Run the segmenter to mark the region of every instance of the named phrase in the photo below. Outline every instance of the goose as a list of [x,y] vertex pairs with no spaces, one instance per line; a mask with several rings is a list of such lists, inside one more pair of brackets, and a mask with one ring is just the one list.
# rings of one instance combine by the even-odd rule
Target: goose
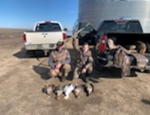
[[71,84],[73,83],[69,84],[65,86],[64,87],[63,91],[64,97],[64,99],[68,99],[69,98],[69,94],[74,90],[75,86],[75,84]]
[[73,91],[76,98],[79,98],[79,94],[84,91],[84,89],[83,85],[76,84],[74,90]]
[[43,89],[42,90],[43,93],[45,93],[50,96],[52,94],[55,87],[55,85],[53,84],[51,85],[45,85]]
[[63,88],[61,86],[57,86],[57,88],[56,86],[53,92],[55,95],[56,93],[56,99],[59,100],[63,98],[64,97],[63,94]]
[[91,83],[87,84],[85,84],[84,87],[85,87],[85,91],[87,94],[88,97],[93,91],[94,93],[94,85]]
[[57,86],[54,90],[54,94],[56,95],[56,99],[59,100],[63,99],[64,97],[64,95],[63,90],[64,86]]

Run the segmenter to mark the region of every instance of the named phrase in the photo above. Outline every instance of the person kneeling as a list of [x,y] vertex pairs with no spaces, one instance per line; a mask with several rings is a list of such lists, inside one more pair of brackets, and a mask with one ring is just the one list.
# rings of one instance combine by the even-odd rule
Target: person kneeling
[[70,54],[68,50],[64,48],[64,42],[59,41],[57,44],[57,46],[55,50],[51,51],[51,54],[50,52],[48,63],[50,67],[50,69],[49,73],[50,77],[55,77],[59,76],[60,77],[62,82],[65,81],[65,80],[69,73],[71,69],[70,63],[71,59]]
[[79,48],[79,47],[76,43],[76,37],[74,37],[73,40],[72,44],[75,49],[76,49],[77,53],[77,58],[76,62],[77,61],[75,69],[73,74],[73,78],[79,78],[79,76],[84,75],[85,75],[85,77],[84,81],[87,82],[89,81],[89,78],[93,70],[93,61],[94,61],[92,56],[92,52],[89,50],[89,46],[88,43],[83,43],[85,44],[81,47],[83,48]]

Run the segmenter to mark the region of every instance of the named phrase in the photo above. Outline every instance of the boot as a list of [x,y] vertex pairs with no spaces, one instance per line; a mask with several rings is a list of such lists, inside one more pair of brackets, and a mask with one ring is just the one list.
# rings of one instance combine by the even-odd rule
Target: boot
[[84,82],[88,83],[90,79],[90,75],[92,75],[90,73],[86,73],[85,75]]
[[88,83],[89,81],[89,77],[85,77],[85,83]]
[[61,77],[61,82],[63,82],[67,79],[65,77]]

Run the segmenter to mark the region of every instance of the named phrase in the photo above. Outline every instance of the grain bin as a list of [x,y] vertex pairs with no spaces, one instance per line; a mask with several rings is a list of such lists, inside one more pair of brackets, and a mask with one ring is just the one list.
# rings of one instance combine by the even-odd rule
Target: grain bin
[[134,19],[138,19],[141,23],[143,30],[146,33],[150,33],[150,0],[79,0],[78,21],[79,22],[84,22],[89,23],[96,29],[97,29],[99,25],[103,20],[108,19],[118,19],[122,17],[124,17]]

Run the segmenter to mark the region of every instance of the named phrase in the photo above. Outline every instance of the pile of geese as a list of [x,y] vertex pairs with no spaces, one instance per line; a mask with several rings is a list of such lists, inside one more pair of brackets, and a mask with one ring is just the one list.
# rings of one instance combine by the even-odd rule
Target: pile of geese
[[70,93],[74,92],[73,93],[77,99],[78,97],[79,99],[81,92],[85,92],[86,96],[89,96],[93,91],[94,93],[94,85],[92,83],[82,84],[78,85],[80,84],[75,84],[71,83],[63,86],[56,86],[53,84],[46,85],[42,88],[42,92],[46,94],[50,97],[51,97],[54,93],[56,97],[54,97],[58,100],[65,99],[69,99],[69,97]]

